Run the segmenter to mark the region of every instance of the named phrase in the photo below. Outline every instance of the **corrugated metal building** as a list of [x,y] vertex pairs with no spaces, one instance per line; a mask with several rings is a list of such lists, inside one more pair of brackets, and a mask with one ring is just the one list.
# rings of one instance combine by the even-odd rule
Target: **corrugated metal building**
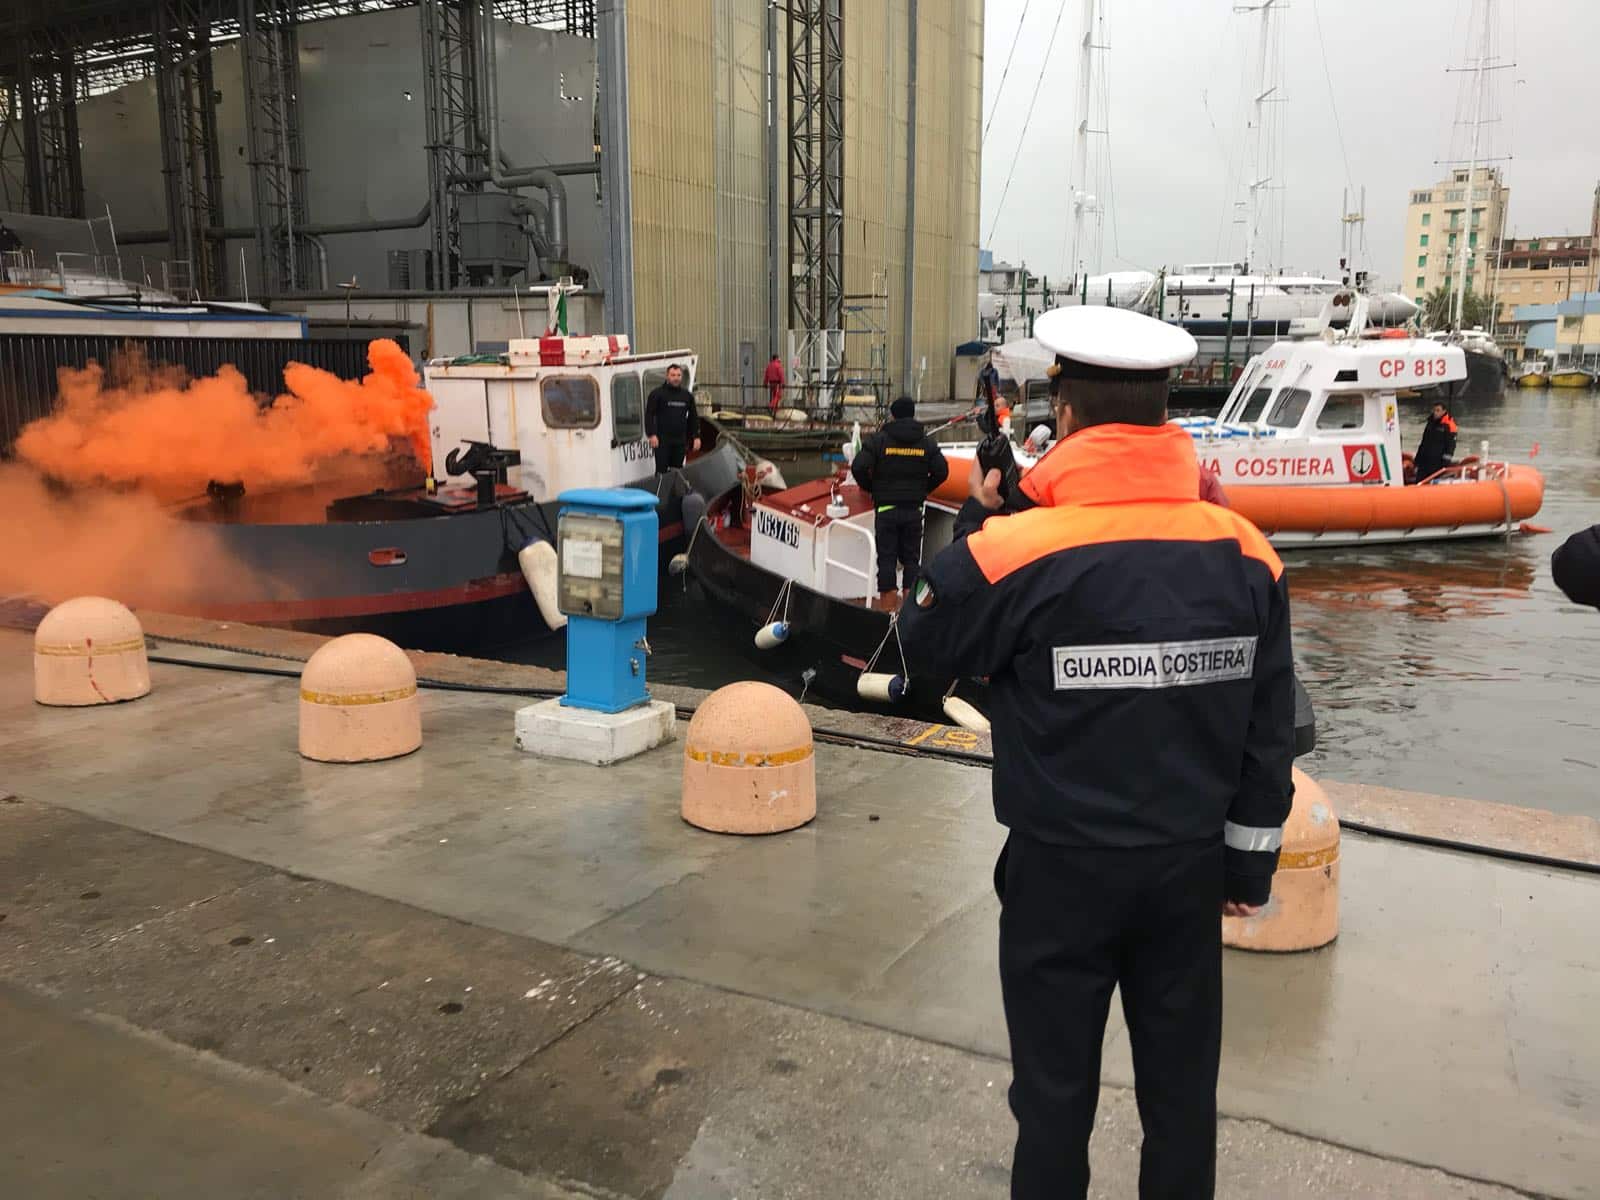
[[[620,10],[626,26],[634,341],[643,348],[691,347],[700,354],[701,383],[729,389],[757,385],[769,352],[787,350],[788,296],[780,294],[774,322],[770,282],[789,273],[786,10],[777,9],[776,114],[769,113],[768,0],[622,0],[605,8],[578,2],[590,15],[562,30],[532,27],[560,5],[494,0],[500,129],[504,158],[532,165],[603,161],[604,31]],[[837,0],[843,10],[843,292],[868,297],[846,321],[846,379],[875,370],[877,381],[932,397],[946,394],[953,347],[975,335],[983,0]],[[504,338],[520,319],[503,288],[453,291],[452,300],[470,297],[465,321],[439,324],[410,259],[430,246],[429,157],[423,110],[429,94],[427,19],[396,0],[304,4],[295,40],[296,98],[308,201],[300,238],[319,251],[318,270],[269,303],[288,310],[414,323],[418,353],[459,353]],[[123,253],[182,258],[170,246],[157,81],[147,74],[77,101],[83,191],[92,210],[114,216]],[[241,43],[218,28],[209,68],[215,102],[220,269],[216,298],[263,292],[256,260]],[[601,174],[566,178],[570,258],[600,288],[614,256]],[[917,75],[914,269],[905,295],[910,12],[916,12]],[[772,255],[769,192],[769,114],[776,118],[777,244]],[[459,15],[487,0],[435,0]],[[359,279],[353,297],[331,285]],[[912,316],[909,348],[904,341],[908,300]]]
[[[701,381],[731,389],[741,381],[741,345],[752,348],[756,381],[770,351],[785,351],[784,330],[772,330],[768,312],[767,87],[764,0],[629,0],[627,6],[636,340],[646,346],[690,344],[701,352]],[[983,32],[983,0],[918,0],[917,14],[918,76],[912,363],[925,397],[945,396],[953,347],[975,334]],[[847,374],[861,372],[875,340],[897,388],[915,391],[919,382],[900,380],[904,353],[909,13],[906,0],[847,6],[843,22],[845,59],[845,292],[850,295],[887,294],[882,313],[865,303],[858,322],[882,327],[881,339],[864,331],[847,337]],[[786,205],[784,149],[780,144],[779,205]],[[786,242],[776,255],[780,273],[789,269]],[[783,104],[782,63],[776,75]]]

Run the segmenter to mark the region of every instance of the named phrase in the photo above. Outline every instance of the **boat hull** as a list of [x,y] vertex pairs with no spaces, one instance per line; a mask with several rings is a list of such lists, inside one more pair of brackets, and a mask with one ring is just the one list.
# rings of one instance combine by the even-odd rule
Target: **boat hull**
[[1550,382],[1548,376],[1542,372],[1530,372],[1517,377],[1516,383],[1519,388],[1532,389],[1548,387]]
[[1584,389],[1594,386],[1596,377],[1585,371],[1558,370],[1551,373],[1549,377],[1549,383],[1550,387],[1573,389]]
[[[1506,370],[1503,358],[1490,354],[1468,349],[1465,353],[1467,378],[1440,385],[1438,389],[1452,399],[1490,397],[1503,394],[1506,381]],[[1425,396],[1432,389],[1420,389]]]
[[[206,579],[158,600],[165,610],[213,619],[288,627],[326,633],[375,632],[420,650],[534,639],[549,633],[521,572],[516,554],[532,539],[554,541],[560,502],[527,499],[446,515],[294,523],[219,519],[203,508],[188,515],[199,518],[177,522],[179,534],[190,542],[186,560],[214,564]],[[720,495],[736,477],[737,459],[731,448],[718,448],[686,465],[679,473],[635,485],[657,493],[661,566],[684,544],[683,508],[686,495]],[[252,498],[266,508],[275,497]]]
[[[1235,484],[1227,486],[1228,505],[1258,526],[1277,547],[1301,547],[1434,541],[1499,535],[1516,530],[1520,522],[1535,516],[1543,504],[1543,475],[1529,466],[1509,465],[1503,478],[1468,479],[1454,471],[1440,482],[1417,485],[1293,485]],[[947,454],[951,473],[936,495],[939,500],[956,508],[965,501],[971,459]]]
[[[882,646],[874,671],[896,674],[903,672],[898,651],[892,637],[890,614],[821,594],[796,583],[789,586],[787,604],[777,608],[792,630],[786,642],[769,650],[758,650],[753,642],[756,630],[768,623],[784,584],[782,577],[755,564],[718,540],[709,524],[689,539],[688,568],[691,578],[713,603],[734,620],[733,639],[765,675],[794,692],[819,695],[841,705],[886,711],[931,722],[947,723],[941,704],[951,681],[912,677],[908,697],[896,704],[869,705],[858,697],[856,680]],[[969,680],[957,692],[982,711],[987,711],[986,687]]]
[[[750,563],[748,558],[723,544],[707,522],[689,538],[688,567],[691,578],[710,601],[733,619],[735,639],[768,678],[800,695],[818,695],[844,707],[884,712],[937,724],[949,723],[942,706],[951,681],[912,676],[906,698],[894,705],[863,702],[856,690],[857,679],[876,654],[874,670],[896,675],[902,669],[888,614],[818,593],[795,583],[789,587],[787,605],[778,604],[784,582],[781,576]],[[1315,713],[1308,693],[1295,679],[1294,754],[1308,754],[1316,745]],[[787,641],[770,650],[759,650],[754,643],[754,632],[770,621],[775,611],[792,626]],[[959,681],[954,691],[985,715],[989,711],[987,683],[972,678]]]

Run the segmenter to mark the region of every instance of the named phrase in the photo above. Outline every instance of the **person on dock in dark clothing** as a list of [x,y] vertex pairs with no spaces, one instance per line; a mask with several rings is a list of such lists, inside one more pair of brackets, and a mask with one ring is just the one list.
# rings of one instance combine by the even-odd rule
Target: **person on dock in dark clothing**
[[1419,483],[1449,465],[1456,446],[1458,426],[1444,404],[1436,402],[1423,432],[1414,460],[1416,478]]
[[1600,525],[1594,525],[1571,536],[1553,554],[1551,562],[1553,579],[1562,592],[1574,603],[1600,608]]
[[698,415],[693,394],[683,386],[684,371],[681,365],[675,363],[667,368],[666,382],[653,390],[647,400],[644,422],[649,443],[655,452],[655,464],[657,475],[682,466],[688,450],[698,451],[702,444],[698,434]]
[[877,583],[880,594],[897,591],[896,568],[901,568],[904,588],[911,588],[920,566],[923,534],[923,507],[928,497],[948,477],[948,465],[937,443],[926,432],[915,416],[914,400],[903,395],[891,404],[891,419],[878,433],[869,436],[851,464],[851,472],[859,486],[872,495],[876,508]]

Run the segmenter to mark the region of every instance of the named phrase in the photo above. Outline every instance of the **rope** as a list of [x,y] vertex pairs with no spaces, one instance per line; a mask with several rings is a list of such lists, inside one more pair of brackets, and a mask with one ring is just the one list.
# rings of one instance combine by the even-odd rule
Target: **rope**
[[1045,73],[1048,66],[1066,2],[1061,0],[1045,54],[1025,118],[1023,126],[1008,174],[999,200],[989,236],[985,244],[993,246],[995,233],[1025,140]]
[[898,620],[899,612],[890,613],[889,628],[865,666],[864,673],[871,672],[892,636],[895,640],[900,661],[902,678],[909,684],[911,678],[903,646],[898,629]]
[[987,140],[988,134],[999,108],[999,103],[1026,18],[1028,2],[1025,0],[1014,37],[997,88],[993,107],[984,128],[980,145]]
[[777,617],[780,603],[782,607],[782,621],[788,624],[789,616],[789,603],[792,592],[793,578],[788,576],[783,582],[765,621],[764,625],[771,625]]

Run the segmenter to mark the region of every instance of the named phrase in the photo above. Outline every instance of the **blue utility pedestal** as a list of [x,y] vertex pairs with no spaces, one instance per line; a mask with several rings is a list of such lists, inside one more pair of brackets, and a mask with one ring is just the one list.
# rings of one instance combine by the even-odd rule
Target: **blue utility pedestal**
[[655,496],[638,488],[574,489],[561,494],[557,541],[559,609],[568,616],[567,690],[561,704],[613,714],[646,702],[647,618],[657,611],[658,525]]
[[567,617],[567,689],[561,699],[522,708],[516,715],[517,745],[534,753],[605,765],[670,740],[675,722],[675,707],[649,698],[647,687],[647,618],[657,611],[658,521],[656,496],[639,488],[575,489],[561,494],[557,533],[557,605]]

